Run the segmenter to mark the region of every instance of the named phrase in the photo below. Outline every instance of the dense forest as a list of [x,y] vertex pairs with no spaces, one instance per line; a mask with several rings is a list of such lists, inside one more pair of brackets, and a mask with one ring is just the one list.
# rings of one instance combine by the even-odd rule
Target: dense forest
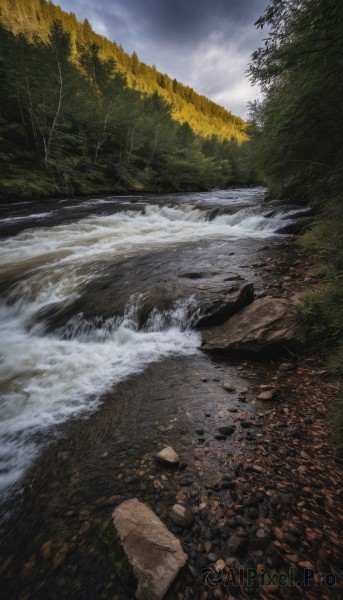
[[[175,119],[173,106],[158,92],[144,93],[128,85],[128,78],[112,57],[104,57],[104,49],[93,40],[93,33],[88,42],[78,31],[84,32],[85,25],[78,26],[77,21],[52,5],[41,0],[36,2],[41,11],[36,14],[36,22],[47,24],[55,12],[76,25],[72,33],[66,30],[61,20],[52,20],[46,39],[27,31],[26,23],[31,23],[31,10],[34,3],[9,2],[2,11],[2,21],[8,24],[8,11],[12,7],[13,32],[1,25],[0,36],[0,79],[2,91],[0,109],[0,163],[1,173],[0,196],[5,197],[20,197],[103,193],[119,191],[183,191],[252,183],[256,179],[249,165],[247,146],[232,134],[229,139],[221,139],[213,134],[206,136],[197,134],[186,119],[183,124]],[[213,118],[212,132],[223,109],[204,99],[203,106],[196,109],[201,114],[205,111],[220,111]],[[22,16],[22,32],[18,31],[18,13]],[[18,10],[25,5],[26,14]],[[234,118],[224,111],[223,117]]]
[[[323,351],[329,355],[331,369],[338,374],[343,375],[343,254],[342,235],[343,215],[342,211],[343,195],[343,16],[339,0],[273,0],[257,24],[260,28],[267,27],[269,31],[265,44],[253,54],[250,72],[253,82],[259,82],[264,92],[264,101],[251,105],[252,136],[251,146],[254,163],[266,179],[272,194],[312,205],[317,212],[313,227],[302,236],[301,241],[304,247],[317,256],[321,265],[317,290],[307,294],[303,300],[298,315],[300,334],[311,349]],[[338,442],[343,450],[343,398],[337,398],[334,425]]]
[[173,118],[181,123],[187,122],[195,133],[204,137],[210,137],[214,135],[223,140],[229,140],[233,138],[239,142],[247,139],[246,132],[246,125],[243,120],[203,96],[199,95],[191,88],[157,71],[155,67],[142,63],[135,52],[130,56],[122,48],[115,43],[94,32],[87,19],[82,23],[78,22],[74,13],[68,14],[59,7],[45,0],[2,0],[0,11],[0,20],[4,27],[15,34],[25,34],[30,41],[38,37],[41,41],[49,42],[51,27],[54,21],[60,21],[63,29],[70,37],[70,54],[73,61],[78,62],[80,44],[88,49],[93,43],[97,45],[100,59],[104,61],[109,59],[113,60],[118,71],[124,74],[129,87],[150,95],[156,92],[172,107],[171,112]]

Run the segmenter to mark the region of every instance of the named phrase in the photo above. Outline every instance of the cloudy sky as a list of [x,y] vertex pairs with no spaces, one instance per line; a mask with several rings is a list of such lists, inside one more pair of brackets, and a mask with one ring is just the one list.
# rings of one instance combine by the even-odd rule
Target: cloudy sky
[[254,23],[266,8],[269,0],[52,0],[65,10],[74,12],[79,20],[88,19],[95,31],[122,45],[129,54],[136,50],[140,60],[148,64],[155,64],[158,70],[191,87],[240,116],[245,117],[247,102],[256,98],[259,90],[251,87],[245,73],[252,51],[260,45],[264,33],[255,29]]

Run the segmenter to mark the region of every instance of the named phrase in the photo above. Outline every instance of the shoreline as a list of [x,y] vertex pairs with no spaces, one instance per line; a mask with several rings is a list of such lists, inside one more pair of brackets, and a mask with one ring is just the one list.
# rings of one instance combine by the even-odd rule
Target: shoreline
[[[341,582],[339,557],[341,536],[335,525],[341,510],[342,489],[337,486],[343,472],[335,457],[327,422],[328,400],[335,387],[318,357],[304,356],[286,369],[280,360],[259,363],[254,360],[232,361],[199,353],[193,357],[172,359],[150,365],[142,374],[131,377],[106,395],[101,407],[88,418],[73,421],[63,427],[61,435],[37,460],[25,479],[26,485],[18,507],[4,525],[2,535],[7,551],[1,557],[2,588],[11,598],[68,598],[73,597],[128,598],[113,570],[101,532],[116,505],[127,498],[136,496],[147,502],[180,540],[190,560],[168,593],[167,598],[223,598],[230,593],[243,598],[245,592],[238,587],[229,591],[224,584],[217,586],[215,595],[201,580],[201,570],[211,565],[224,566],[224,570],[250,565],[268,571],[286,572],[288,568],[302,569],[305,563],[317,572],[335,572]],[[268,294],[290,297],[315,280],[307,282],[303,271],[311,266],[291,239],[279,246],[267,245],[258,255],[263,284]],[[186,466],[183,470],[170,472],[155,464],[154,454],[157,449],[170,444],[177,450]],[[189,530],[173,526],[169,513],[174,502],[184,502],[194,513],[194,525]],[[276,401],[262,402],[256,399],[262,384],[277,388]],[[333,598],[336,588],[310,588],[304,598]],[[226,422],[237,426],[234,435],[226,440],[215,440],[217,429]],[[143,425],[145,412],[156,412],[157,424],[147,440]],[[278,598],[295,598],[291,587],[277,590]],[[229,393],[223,389],[224,380],[232,381],[235,392]],[[259,598],[267,591],[260,589],[253,596]],[[20,538],[21,551],[16,550]]]

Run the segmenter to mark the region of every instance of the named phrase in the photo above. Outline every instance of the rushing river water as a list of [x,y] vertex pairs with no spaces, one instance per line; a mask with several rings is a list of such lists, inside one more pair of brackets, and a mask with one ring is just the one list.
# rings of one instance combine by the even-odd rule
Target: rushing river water
[[[5,497],[32,463],[41,447],[53,436],[57,425],[95,409],[106,391],[132,374],[143,370],[149,364],[170,356],[191,355],[198,352],[199,334],[190,327],[189,308],[195,300],[191,297],[177,300],[165,311],[153,309],[142,326],[137,315],[141,300],[157,282],[165,282],[169,274],[199,268],[242,272],[250,268],[257,242],[273,236],[292,219],[296,211],[282,208],[276,203],[264,203],[264,189],[257,188],[182,195],[102,198],[83,201],[74,199],[36,203],[20,203],[3,208],[0,215],[1,251],[0,282],[1,299],[0,312],[1,344],[0,383],[1,387],[0,424],[0,496]],[[111,312],[85,316],[79,300],[95,289],[101,299],[103,282],[111,280]],[[64,312],[68,316],[63,320],[59,316]]]

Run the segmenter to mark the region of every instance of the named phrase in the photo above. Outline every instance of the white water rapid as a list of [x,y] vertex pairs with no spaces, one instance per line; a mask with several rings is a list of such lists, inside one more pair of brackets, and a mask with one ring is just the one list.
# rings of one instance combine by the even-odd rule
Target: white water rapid
[[[250,238],[264,239],[273,236],[280,223],[280,213],[268,218],[257,211],[253,204],[254,195],[261,195],[260,189],[247,193],[251,204],[232,214],[218,214],[209,220],[209,209],[186,202],[172,205],[148,204],[138,211],[123,199],[119,212],[105,215],[88,214],[75,222],[50,226],[32,227],[1,241],[0,282],[8,282],[0,306],[1,349],[0,354],[0,388],[1,392],[0,417],[0,495],[4,495],[21,476],[32,462],[41,444],[38,434],[53,430],[53,426],[95,409],[103,392],[124,378],[143,369],[146,364],[174,354],[195,353],[199,340],[198,334],[184,326],[185,313],[181,302],[167,321],[156,313],[145,330],[138,330],[133,307],[129,307],[123,319],[106,321],[99,327],[76,328],[75,335],[68,339],[45,333],[42,322],[32,325],[36,314],[53,303],[77,298],[82,286],[91,282],[98,274],[99,265],[114,263],[120,259],[140,256],[165,249],[180,249],[185,243],[227,239]],[[35,215],[6,217],[5,222],[52,215],[51,211]],[[89,210],[98,203],[107,204],[104,199],[89,201]],[[215,202],[209,193],[206,202]]]

